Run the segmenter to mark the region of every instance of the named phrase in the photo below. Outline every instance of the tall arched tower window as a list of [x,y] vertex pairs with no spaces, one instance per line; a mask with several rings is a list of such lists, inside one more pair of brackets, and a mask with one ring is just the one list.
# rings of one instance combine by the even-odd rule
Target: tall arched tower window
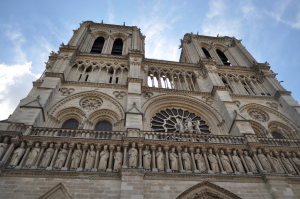
[[68,119],[70,120],[65,121],[63,125],[62,126],[63,129],[78,129],[79,123],[77,120],[73,119]]
[[95,130],[102,131],[112,131],[112,124],[110,122],[106,121],[102,121],[98,122],[95,126]]
[[230,63],[228,59],[225,55],[221,50],[217,49],[217,51],[216,51],[222,62],[225,66],[230,66]]
[[105,41],[103,37],[98,37],[95,41],[91,50],[91,53],[101,54],[103,49],[104,43]]
[[204,48],[202,48],[203,51],[206,57],[207,58],[211,58],[210,53]]
[[114,55],[122,55],[123,45],[123,41],[119,38],[114,41],[112,50],[111,54]]

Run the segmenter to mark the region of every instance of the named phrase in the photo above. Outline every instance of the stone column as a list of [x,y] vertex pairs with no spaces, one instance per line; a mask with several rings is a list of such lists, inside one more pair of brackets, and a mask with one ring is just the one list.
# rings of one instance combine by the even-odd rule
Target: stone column
[[77,167],[76,171],[83,171],[83,166],[85,158],[86,150],[88,149],[88,145],[83,145],[82,147],[83,151],[83,155],[82,155],[80,164],[78,168]]
[[156,153],[155,155],[156,146],[154,145],[151,146],[152,154],[152,172],[158,172],[157,168],[156,167]]
[[10,146],[9,147],[9,148],[5,154],[0,162],[0,165],[5,165],[9,157],[13,151],[15,147],[15,143],[12,142]]
[[113,153],[115,146],[113,145],[111,145],[109,146],[110,154],[108,167],[106,171],[107,172],[112,172],[112,168],[113,158]]
[[139,152],[139,164],[138,169],[143,169],[142,162],[142,154],[143,144],[138,144]]
[[122,168],[128,168],[127,163],[127,151],[128,143],[123,143],[124,152],[123,163]]
[[202,148],[201,150],[203,154],[205,162],[207,169],[207,173],[210,174],[214,174],[214,173],[210,168],[210,166],[207,159],[207,153],[206,155],[207,149],[206,148]]
[[220,166],[221,170],[221,174],[228,174],[226,173],[228,172],[224,171],[223,166],[220,160],[219,155],[219,149],[214,149],[215,155],[216,153],[217,160]]
[[177,149],[179,160],[179,172],[181,173],[185,173],[185,170],[183,170],[182,158],[181,154],[182,148],[180,147],[175,148]]
[[59,143],[55,145],[55,149],[56,148],[51,162],[49,167],[46,168],[46,170],[52,170],[53,169],[53,165],[57,155],[59,149],[61,145],[61,143]]
[[239,150],[237,151],[245,168],[247,172],[248,175],[253,175],[252,171],[251,173],[244,159],[243,155],[243,151],[241,150]]
[[39,162],[44,152],[44,151],[48,144],[44,142],[44,143],[41,144],[41,148],[42,148],[41,152],[40,152],[37,160],[34,166],[33,166],[29,169],[37,169],[38,165]]
[[71,157],[72,151],[74,148],[74,144],[69,144],[69,149],[67,159],[65,163],[64,167],[63,167],[60,169],[65,171],[69,169],[68,168],[69,161]]
[[166,156],[167,164],[166,172],[170,173],[173,171],[170,169],[169,156],[169,148],[170,147],[166,146],[164,148]]
[[99,160],[99,155],[101,147],[100,145],[97,145],[96,148],[97,153],[96,151],[96,157],[93,169],[90,171],[94,172],[97,172],[98,170],[97,171],[97,167]]
[[27,147],[29,148],[27,148],[25,153],[20,163],[17,167],[14,168],[17,169],[21,169],[24,162],[30,150],[33,145],[33,143],[31,142],[27,144]]
[[189,148],[191,155],[193,165],[194,169],[194,173],[200,173],[199,170],[198,171],[195,163],[194,154],[194,148],[192,147],[190,148]]
[[226,152],[230,161],[232,165],[232,167],[234,171],[235,174],[239,175],[242,174],[237,171],[234,163],[231,156],[231,150],[230,149],[226,149]]

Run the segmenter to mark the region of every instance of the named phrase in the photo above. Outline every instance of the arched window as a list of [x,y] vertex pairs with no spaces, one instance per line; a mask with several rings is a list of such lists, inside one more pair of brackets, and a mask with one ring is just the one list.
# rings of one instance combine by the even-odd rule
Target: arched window
[[203,51],[206,57],[207,58],[211,58],[210,53],[204,48],[202,48]]
[[68,119],[70,120],[65,121],[63,125],[62,126],[63,129],[78,129],[79,123],[77,120],[73,119]]
[[225,55],[221,50],[217,49],[217,51],[216,51],[221,60],[225,66],[230,66],[230,63],[228,59]]
[[95,130],[102,131],[112,131],[112,124],[110,122],[106,121],[102,121],[98,122],[95,126]]
[[115,40],[113,46],[111,54],[114,55],[122,55],[123,43],[123,41],[122,40],[118,38],[118,39]]
[[104,42],[105,41],[103,37],[98,37],[95,41],[91,50],[91,53],[101,54],[103,48]]
[[283,137],[280,133],[276,132],[272,132],[271,135],[272,133],[273,138],[279,139],[283,139]]

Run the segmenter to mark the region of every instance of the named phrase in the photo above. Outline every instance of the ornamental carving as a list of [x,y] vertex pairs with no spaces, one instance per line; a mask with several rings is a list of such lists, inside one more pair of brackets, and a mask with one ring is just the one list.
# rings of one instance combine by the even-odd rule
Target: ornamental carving
[[256,120],[261,122],[265,122],[269,120],[269,117],[267,113],[263,111],[255,109],[252,109],[248,110],[248,112],[249,116]]
[[124,96],[126,96],[126,92],[122,91],[114,91],[113,93],[116,98],[119,99],[123,99]]
[[160,132],[186,133],[208,134],[210,134],[210,130],[208,125],[207,125],[205,121],[202,120],[200,116],[197,116],[197,115],[186,110],[178,109],[172,108],[174,109],[168,109],[162,110],[154,115],[154,116],[151,120],[151,127],[153,131]]
[[202,100],[207,103],[210,104],[212,104],[214,100],[212,97],[202,97]]
[[101,107],[102,103],[103,103],[102,99],[95,97],[85,97],[87,98],[83,98],[79,103],[82,108],[86,110],[94,110],[100,107]]
[[154,95],[153,92],[144,91],[142,94],[142,95],[145,99],[149,99],[150,98]]
[[265,103],[268,104],[266,105],[273,109],[277,110],[278,108],[278,104],[274,102],[269,102]]
[[62,94],[62,96],[67,96],[74,92],[76,90],[73,88],[64,88],[66,87],[60,89],[60,90]]

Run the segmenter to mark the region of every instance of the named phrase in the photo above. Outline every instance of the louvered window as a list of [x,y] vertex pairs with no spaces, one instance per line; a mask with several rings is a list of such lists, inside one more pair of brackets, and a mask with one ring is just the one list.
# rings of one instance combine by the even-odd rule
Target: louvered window
[[77,120],[73,119],[68,119],[70,120],[65,121],[63,125],[62,126],[63,129],[78,129],[79,123]]
[[102,131],[112,131],[112,124],[110,122],[106,121],[101,121],[97,123],[95,127],[95,130]]
[[114,42],[112,50],[112,53],[110,54],[115,55],[122,55],[123,45],[123,41],[120,39],[116,39]]
[[95,41],[91,50],[91,53],[101,54],[102,52],[102,50],[104,45],[104,41],[105,41],[103,37],[98,37]]

